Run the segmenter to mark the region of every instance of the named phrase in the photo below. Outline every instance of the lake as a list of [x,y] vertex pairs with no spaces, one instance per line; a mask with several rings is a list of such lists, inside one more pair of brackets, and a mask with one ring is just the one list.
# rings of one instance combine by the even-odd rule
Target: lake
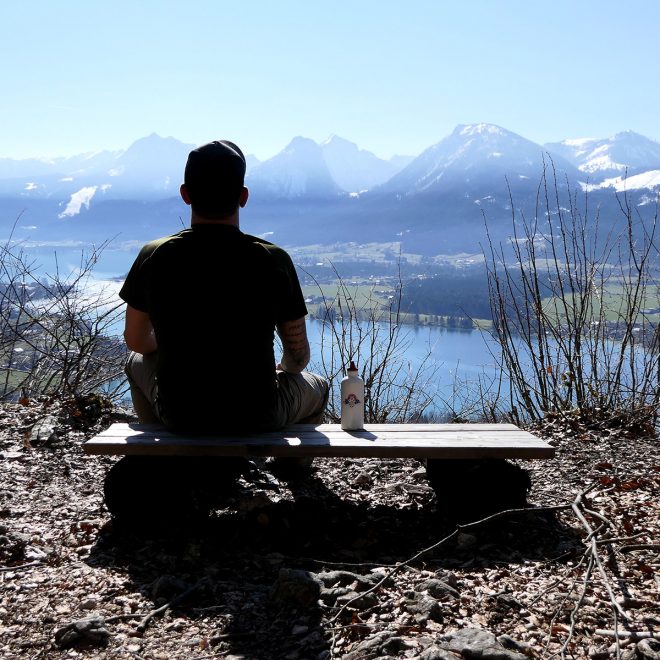
[[[500,375],[496,360],[491,353],[489,347],[497,354],[497,346],[491,341],[487,344],[486,335],[476,330],[469,331],[440,327],[404,326],[399,329],[399,349],[395,358],[389,362],[402,366],[398,379],[416,370],[426,358],[425,373],[429,381],[424,384],[425,393],[435,396],[436,402],[429,412],[441,412],[447,409],[445,403],[465,398],[466,394],[476,392],[478,385],[496,381]],[[121,284],[120,280],[127,271],[136,255],[136,248],[132,250],[105,250],[95,265],[93,275],[82,283],[85,290],[83,297],[90,300],[97,296],[109,301],[116,301]],[[323,322],[309,319],[307,324],[312,352],[312,369],[322,373],[320,364]],[[64,248],[58,251],[57,264],[60,274],[71,274],[74,278],[80,266],[80,250]],[[35,249],[29,251],[38,264],[40,273],[54,273],[56,266],[54,252],[43,249]],[[332,351],[326,335],[324,356],[329,361]],[[122,320],[112,326],[112,332],[120,335],[123,329]],[[383,324],[379,330],[384,333],[387,327]],[[352,356],[345,355],[346,361]]]
[[[402,384],[424,361],[425,367],[421,386],[417,383],[417,390],[433,398],[434,402],[425,412],[444,414],[449,408],[458,413],[470,412],[475,418],[481,414],[481,407],[474,404],[491,397],[499,384],[503,392],[502,403],[507,402],[508,384],[499,367],[499,347],[488,335],[477,330],[468,331],[443,327],[405,326],[400,328],[398,349],[394,358],[389,361],[388,368],[398,370],[394,380]],[[90,300],[100,296],[115,304],[122,279],[136,256],[138,246],[123,245],[121,249],[106,249],[95,264],[93,276],[84,282],[85,296]],[[52,250],[26,247],[26,253],[35,275],[55,272],[75,278],[81,263],[79,249],[63,248],[58,251],[56,260]],[[320,373],[326,373],[320,366],[322,355],[326,363],[335,360],[330,373],[339,374],[340,365],[353,357],[347,353],[340,358],[336,349],[333,353],[325,325],[320,321],[308,320],[308,332],[312,348],[312,363],[309,367]],[[636,373],[623,382],[623,387],[639,387],[638,382],[650,383],[654,392],[658,371],[654,358],[649,362],[655,375],[651,381],[639,381],[648,355],[638,349],[634,359],[628,361]],[[617,358],[617,342],[606,342],[603,364],[598,367],[597,379],[609,378],[607,359]],[[553,361],[554,372],[563,374],[560,356]],[[121,334],[123,323],[121,319],[111,328],[114,333]],[[529,362],[529,352],[521,351],[520,356]],[[388,327],[381,325],[378,330],[384,333]],[[644,390],[640,389],[641,395],[646,396]],[[324,327],[327,335],[323,341]],[[590,375],[587,365],[585,375]]]
[[[413,373],[424,363],[424,393],[434,397],[435,402],[426,412],[443,414],[450,405],[458,412],[480,398],[478,389],[497,382],[501,375],[497,360],[498,346],[488,335],[477,330],[459,330],[433,326],[429,327],[409,326],[402,325],[398,330],[399,349],[390,364],[390,369],[403,366],[397,377],[401,380]],[[320,364],[322,352],[328,364],[332,359],[332,349],[329,329],[320,321],[308,319],[307,326],[312,355],[311,368],[323,374]],[[383,338],[387,335],[387,325],[381,324],[379,329]],[[335,354],[335,368],[341,361]],[[343,361],[347,362],[351,356],[346,355]]]

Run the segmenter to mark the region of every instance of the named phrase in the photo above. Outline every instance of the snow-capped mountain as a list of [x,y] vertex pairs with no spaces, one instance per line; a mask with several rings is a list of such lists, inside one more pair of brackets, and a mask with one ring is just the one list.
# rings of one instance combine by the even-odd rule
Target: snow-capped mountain
[[163,138],[154,133],[149,136],[136,141],[116,159],[114,165],[105,173],[112,179],[118,179],[124,186],[137,189],[143,189],[149,192],[163,191],[172,194],[176,193],[183,179],[184,166],[189,152],[193,149],[194,145],[183,143],[171,137]]
[[311,139],[296,136],[283,151],[252,169],[246,179],[246,185],[262,196],[272,198],[295,199],[305,197],[312,199],[321,199],[336,196],[342,191],[333,178],[325,161],[321,147]]
[[[410,250],[431,254],[474,249],[483,231],[483,212],[498,237],[505,241],[511,218],[511,203],[530,218],[537,210],[537,190],[544,166],[556,168],[562,207],[570,206],[565,182],[567,178],[572,192],[581,185],[592,193],[592,206],[601,208],[603,220],[615,224],[621,212],[612,191],[630,190],[630,201],[640,212],[649,213],[660,187],[660,166],[650,167],[657,143],[629,133],[608,141],[582,141],[584,163],[591,162],[587,155],[605,144],[612,161],[629,167],[625,180],[617,168],[614,175],[596,179],[564,158],[564,154],[576,159],[575,150],[567,143],[550,158],[543,147],[505,129],[491,124],[459,125],[451,134],[432,146],[380,186],[373,184],[384,175],[383,160],[336,136],[320,145],[303,137],[295,138],[281,153],[261,163],[249,155],[247,183],[252,194],[245,221],[251,234],[272,236],[280,244],[304,244],[342,241],[403,241]],[[0,224],[6,237],[13,230],[15,238],[35,242],[81,239],[99,241],[115,235],[143,240],[177,230],[186,224],[187,212],[177,193],[190,145],[154,134],[138,141],[125,150],[46,160],[0,160]],[[622,143],[639,145],[635,150],[615,151]],[[368,188],[367,194],[348,194]],[[402,159],[392,159],[391,165],[401,164]],[[634,173],[635,165],[643,171]]]
[[[544,153],[543,147],[501,127],[491,124],[481,123],[468,125],[458,125],[450,135],[426,150],[399,173],[393,177],[381,188],[383,192],[394,192],[408,195],[420,193],[435,193],[457,188],[469,192],[476,188],[482,188],[485,180],[489,180],[501,189],[506,177],[513,186],[521,180],[532,180],[538,182],[545,163],[549,166],[550,160]],[[578,173],[571,164],[560,157],[553,160],[555,167],[572,177]]]
[[99,170],[105,166],[110,167],[113,160],[122,152],[103,151],[96,153],[89,153],[68,157],[62,157],[51,159],[42,159],[34,158],[18,160],[9,158],[0,158],[0,180],[15,179],[23,177],[51,176],[58,173],[64,175],[81,172],[92,169]]
[[[83,188],[103,189],[107,198],[165,197],[175,195],[182,180],[185,162],[189,152],[195,145],[183,143],[171,137],[161,137],[154,133],[135,142],[125,150],[83,154],[65,158],[16,160],[8,158],[0,159],[0,194],[12,194],[30,198],[49,198],[73,195]],[[320,146],[305,138],[296,138],[281,152],[264,163],[251,154],[246,155],[248,181],[256,192],[263,191],[268,197],[297,198],[305,195],[326,197],[342,191],[355,192],[383,183],[413,159],[406,156],[394,156],[388,162],[346,140],[334,135]]]
[[[125,150],[100,152],[53,159],[0,159],[0,194],[20,196],[26,198],[65,198],[82,190],[94,188],[97,192],[103,191],[106,198],[118,199],[164,198],[177,195],[183,176],[187,155],[196,145],[184,143],[172,137],[162,137],[154,133],[136,141]],[[247,154],[248,171],[259,164],[258,158]]]
[[334,180],[342,189],[348,192],[357,192],[375,187],[385,182],[393,176],[412,160],[412,157],[402,156],[395,156],[389,160],[381,159],[371,152],[360,149],[356,144],[335,135],[333,135],[320,144],[325,161]]
[[[487,179],[502,184],[505,175],[513,188],[527,180],[537,182],[549,152],[556,168],[573,180],[579,180],[592,186],[617,187],[627,177],[628,187],[655,188],[658,179],[653,173],[660,170],[660,143],[628,130],[606,139],[573,139],[541,146],[499,126],[483,123],[458,126],[451,134],[416,157],[394,156],[388,162],[338,136],[333,136],[319,145],[307,138],[295,138],[282,152],[262,163],[253,155],[247,154],[247,180],[254,193],[272,199],[328,198],[343,192],[373,191],[409,195],[450,190],[459,186],[468,195],[489,195]],[[59,199],[66,203],[69,197],[87,189],[83,197],[91,200],[89,189],[93,188],[107,199],[164,198],[177,195],[187,154],[195,146],[153,134],[135,142],[126,150],[83,154],[66,158],[17,160],[0,158],[0,195],[26,199]]]
[[544,146],[551,153],[560,155],[575,165],[591,183],[597,183],[609,178],[637,175],[647,171],[660,169],[660,144],[632,131],[624,131],[606,139],[589,138],[569,139],[556,143],[549,143]]
[[141,198],[166,197],[176,194],[182,180],[184,164],[188,153],[194,145],[185,144],[171,137],[164,138],[154,134],[134,142],[127,150],[101,152],[47,160],[28,159],[24,160],[0,159],[0,193],[13,194],[28,198],[64,199],[84,189],[103,190],[108,198]]
[[[660,170],[651,170],[635,175],[624,175],[605,179],[599,183],[595,184],[583,184],[584,189],[590,191],[601,189],[613,188],[617,192],[628,192],[644,190],[655,191],[660,192]],[[653,199],[647,198],[647,203]]]

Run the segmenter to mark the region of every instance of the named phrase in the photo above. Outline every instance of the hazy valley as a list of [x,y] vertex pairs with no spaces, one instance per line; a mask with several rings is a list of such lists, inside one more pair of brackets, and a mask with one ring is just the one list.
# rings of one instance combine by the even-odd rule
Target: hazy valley
[[[624,198],[634,211],[636,232],[652,224],[660,185],[660,144],[628,130],[606,139],[574,139],[540,146],[510,131],[491,124],[458,125],[453,132],[418,155],[382,159],[335,135],[320,144],[297,136],[280,153],[263,162],[248,154],[247,184],[252,194],[241,218],[243,230],[289,248],[310,292],[317,281],[327,285],[336,278],[333,267],[343,276],[367,286],[379,278],[392,291],[400,278],[409,282],[405,304],[414,313],[488,318],[487,290],[483,251],[488,249],[488,240],[510,254],[514,232],[523,240],[523,220],[538,218],[534,240],[542,240],[558,222],[558,214],[584,216],[590,240],[622,232],[625,222],[619,203]],[[104,276],[122,277],[143,242],[179,230],[188,225],[188,209],[177,195],[188,151],[195,146],[153,134],[135,142],[128,149],[47,160],[0,158],[0,238],[20,245],[40,263],[52,269],[56,252],[59,267],[75,268],[81,250],[105,245],[96,269]]]

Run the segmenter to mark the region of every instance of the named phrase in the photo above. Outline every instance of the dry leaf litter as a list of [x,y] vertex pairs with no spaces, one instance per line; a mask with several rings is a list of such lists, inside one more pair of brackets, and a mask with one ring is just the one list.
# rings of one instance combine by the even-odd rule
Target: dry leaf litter
[[555,459],[519,463],[532,473],[531,511],[500,514],[484,521],[457,527],[450,513],[463,494],[439,507],[419,460],[318,459],[307,478],[288,482],[272,474],[262,460],[239,484],[230,501],[202,528],[136,533],[114,527],[102,502],[103,477],[116,458],[84,456],[81,443],[114,421],[131,421],[130,412],[113,408],[98,396],[74,401],[34,401],[0,407],[0,658],[237,659],[414,658],[421,660],[460,658],[660,658],[658,481],[660,469],[657,441],[632,436],[624,427],[613,431],[550,420],[536,430],[558,448]]

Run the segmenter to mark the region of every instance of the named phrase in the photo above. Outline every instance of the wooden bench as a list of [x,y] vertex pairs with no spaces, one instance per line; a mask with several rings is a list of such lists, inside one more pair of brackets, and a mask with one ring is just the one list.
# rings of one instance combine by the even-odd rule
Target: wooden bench
[[292,425],[280,431],[211,437],[201,437],[178,435],[154,425],[117,423],[83,444],[86,454],[104,455],[181,455],[311,457],[354,457],[463,459],[502,458],[540,459],[554,457],[555,449],[542,440],[512,424],[367,424],[362,431],[343,431],[339,424],[308,425],[304,424]]

